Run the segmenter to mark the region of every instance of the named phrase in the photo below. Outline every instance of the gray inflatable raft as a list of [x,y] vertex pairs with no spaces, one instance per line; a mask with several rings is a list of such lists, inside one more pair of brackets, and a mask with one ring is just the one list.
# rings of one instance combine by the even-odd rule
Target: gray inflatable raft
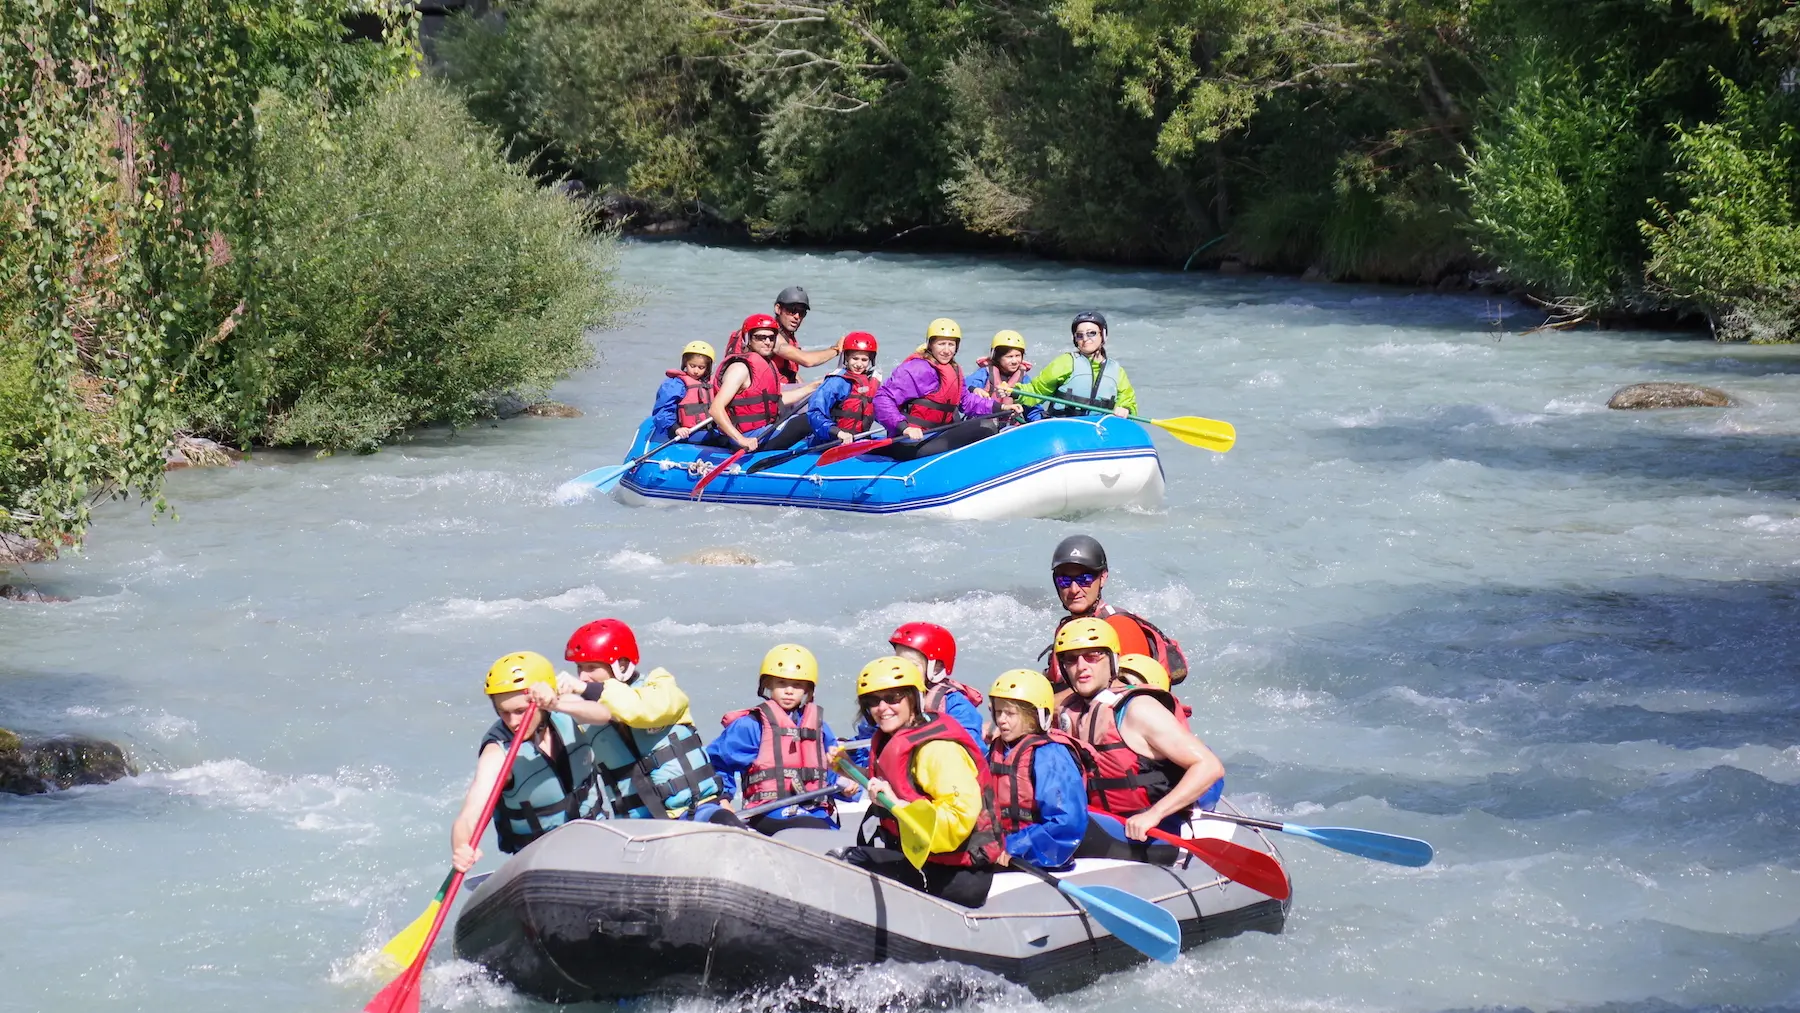
[[[999,873],[984,908],[965,909],[823,855],[824,848],[852,842],[850,832],[788,831],[775,838],[720,825],[662,821],[578,821],[559,828],[515,855],[480,888],[456,920],[455,947],[458,956],[478,962],[526,994],[561,1002],[663,995],[725,994],[813,977],[819,969],[882,962],[955,961],[995,973],[1045,996],[1081,988],[1105,974],[1146,961],[1048,884],[1022,873]],[[1064,877],[1078,884],[1116,886],[1158,903],[1181,921],[1183,949],[1245,931],[1281,932],[1289,905],[1221,877],[1197,860],[1170,867],[1104,859],[1081,859]],[[1221,837],[1280,857],[1261,833],[1219,820],[1196,820],[1187,835]]]

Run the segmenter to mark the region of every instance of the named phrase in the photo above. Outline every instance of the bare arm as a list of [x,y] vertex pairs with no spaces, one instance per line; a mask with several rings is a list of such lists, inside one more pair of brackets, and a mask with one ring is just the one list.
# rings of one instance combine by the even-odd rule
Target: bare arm
[[1167,795],[1147,810],[1127,820],[1127,836],[1139,841],[1146,838],[1144,831],[1155,826],[1170,815],[1188,808],[1225,774],[1223,765],[1214,753],[1164,707],[1139,704],[1128,708],[1121,731],[1128,743],[1135,747],[1134,738],[1141,739],[1146,748],[1141,752],[1151,758],[1172,762],[1185,768],[1184,774]]
[[460,811],[452,826],[452,855],[454,869],[465,872],[483,857],[474,835],[477,821],[486,802],[500,776],[506,753],[497,743],[489,742],[479,755],[476,773],[467,791]]
[[775,355],[804,367],[815,367],[828,363],[840,354],[836,346],[808,351],[800,348],[795,344],[782,340],[777,343]]
[[783,392],[782,399],[784,406],[789,406],[809,398],[823,382],[823,378],[818,378]]
[[559,692],[542,683],[531,686],[531,695],[543,709],[567,714],[581,724],[598,725],[610,723],[612,719],[611,711],[602,703],[588,700],[580,691],[570,692]]
[[733,362],[721,376],[719,386],[711,403],[708,412],[718,429],[734,442],[742,441],[744,435],[730,422],[726,407],[732,398],[748,385],[750,379],[749,368],[741,362]]

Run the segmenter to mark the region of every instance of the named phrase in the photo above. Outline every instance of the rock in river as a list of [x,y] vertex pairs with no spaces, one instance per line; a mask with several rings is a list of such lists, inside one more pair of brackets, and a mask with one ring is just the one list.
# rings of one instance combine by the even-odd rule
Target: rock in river
[[676,558],[675,562],[697,565],[718,566],[753,566],[759,564],[759,560],[748,552],[734,547],[706,547]]
[[136,773],[117,744],[85,736],[62,735],[45,738],[25,738],[0,728],[0,792],[27,795],[91,784],[104,784]]
[[1735,403],[1726,393],[1714,388],[1685,383],[1650,382],[1630,385],[1617,390],[1607,404],[1611,409],[1633,409],[1699,407],[1730,407]]

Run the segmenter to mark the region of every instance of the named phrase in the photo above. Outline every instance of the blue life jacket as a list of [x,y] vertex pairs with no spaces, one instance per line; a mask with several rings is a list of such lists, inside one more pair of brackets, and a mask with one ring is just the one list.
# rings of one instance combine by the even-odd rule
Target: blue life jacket
[[718,798],[720,791],[717,776],[705,752],[702,738],[691,725],[680,723],[649,729],[630,728],[616,722],[604,726],[594,745],[601,779],[613,799],[613,812],[617,818],[649,819],[679,816],[681,811]]
[[[1075,353],[1065,353],[1073,358],[1071,375],[1056,392],[1057,397],[1090,405],[1099,410],[1109,411],[1115,407],[1119,389],[1120,368],[1110,356],[1105,359],[1098,377],[1093,375],[1092,360]],[[1054,416],[1069,416],[1089,414],[1080,409],[1047,403],[1046,412]]]
[[580,734],[575,722],[567,714],[551,713],[547,716],[568,760],[572,787],[566,791],[555,764],[529,740],[522,744],[493,816],[500,850],[511,855],[537,838],[572,819],[597,818],[602,801],[594,755],[587,736]]

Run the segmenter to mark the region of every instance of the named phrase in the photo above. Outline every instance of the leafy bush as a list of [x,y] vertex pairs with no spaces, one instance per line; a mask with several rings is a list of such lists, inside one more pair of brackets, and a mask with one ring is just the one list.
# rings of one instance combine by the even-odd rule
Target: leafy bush
[[1661,293],[1707,314],[1720,340],[1791,341],[1800,336],[1800,219],[1796,213],[1800,182],[1793,163],[1800,146],[1789,99],[1754,95],[1721,79],[1725,115],[1720,122],[1675,131],[1676,177],[1687,203],[1677,211],[1657,201],[1652,218],[1641,226],[1652,254],[1646,270],[1652,285]]
[[[195,405],[194,416],[238,439],[367,451],[409,426],[433,422],[463,423],[486,412],[501,391],[533,397],[591,357],[582,331],[604,319],[618,303],[606,274],[611,242],[588,239],[580,206],[537,185],[519,168],[505,162],[498,145],[442,86],[422,79],[400,85],[342,117],[326,119],[311,107],[271,94],[264,103],[266,243],[257,250],[261,320],[267,344],[255,358],[240,354],[223,395]],[[230,398],[255,410],[233,419]]]

